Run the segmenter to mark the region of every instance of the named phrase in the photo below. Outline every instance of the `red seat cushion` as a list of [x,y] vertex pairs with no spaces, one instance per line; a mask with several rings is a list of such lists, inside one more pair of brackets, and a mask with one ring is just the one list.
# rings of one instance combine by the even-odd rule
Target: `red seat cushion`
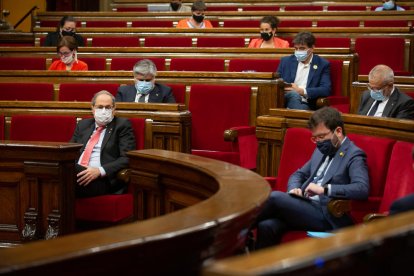
[[16,100],[23,101],[53,101],[54,95],[54,88],[52,83],[0,83],[0,100],[7,100],[12,101]]
[[230,28],[235,28],[244,27],[244,28],[248,27],[252,28],[256,28],[260,26],[260,21],[258,20],[224,20],[223,23],[223,27]]
[[336,5],[334,6],[329,6],[327,7],[328,11],[366,11],[366,6],[346,5],[338,6],[340,5]]
[[172,71],[206,71],[223,72],[225,66],[224,59],[199,58],[171,58],[170,69]]
[[43,57],[0,57],[0,70],[46,70],[46,59]]
[[145,47],[192,47],[192,38],[190,37],[168,37],[162,36],[164,37],[146,37],[145,40]]
[[138,47],[140,46],[139,39],[138,37],[93,37],[92,39],[91,46],[94,47]]
[[[127,57],[125,58],[117,57],[113,57],[111,63],[111,70],[119,70],[132,71],[134,66],[136,63],[144,58]],[[145,59],[149,59],[156,65],[157,69],[157,71],[164,71],[165,69],[165,59],[163,58],[151,57],[145,57]]]
[[59,101],[85,101],[90,102],[94,95],[102,90],[106,90],[115,96],[116,95],[119,84],[113,83],[61,83],[59,91]]
[[172,29],[173,25],[173,22],[171,21],[152,20],[140,20],[138,21],[132,21],[132,27],[171,27]]
[[365,20],[364,22],[364,26],[367,27],[407,27],[408,25],[408,21],[406,20],[396,20],[392,19],[394,20]]
[[87,21],[86,23],[86,27],[90,28],[91,27],[123,27],[123,28],[127,27],[126,21]]
[[244,38],[242,37],[198,37],[197,40],[197,47],[218,47],[216,48],[225,47],[235,47],[233,48],[240,47],[244,47],[245,45]]
[[88,70],[91,71],[102,71],[106,70],[106,59],[103,57],[80,57],[79,59],[84,62],[88,65]]
[[[320,27],[359,27],[359,21],[353,20],[319,20],[321,21],[317,21],[317,26]],[[319,41],[319,38],[318,39]]]
[[280,22],[278,27],[312,27],[312,21],[310,20],[284,20]]

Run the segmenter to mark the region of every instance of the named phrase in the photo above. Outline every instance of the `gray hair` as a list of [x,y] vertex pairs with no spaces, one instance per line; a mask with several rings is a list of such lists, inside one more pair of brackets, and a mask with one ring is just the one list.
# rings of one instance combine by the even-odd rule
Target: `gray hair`
[[380,65],[376,65],[375,67],[371,69],[368,76],[369,80],[381,78],[383,84],[385,83],[394,82],[394,73],[392,69],[389,66],[381,64]]
[[149,74],[155,77],[157,72],[157,70],[156,66],[151,60],[147,59],[144,59],[139,61],[134,65],[133,70],[133,71],[135,75],[139,74],[145,76]]
[[115,97],[109,92],[105,90],[100,90],[102,91],[97,92],[93,97],[91,102],[92,106],[95,106],[96,102],[96,99],[101,95],[106,95],[110,96],[112,101],[112,105],[115,106]]

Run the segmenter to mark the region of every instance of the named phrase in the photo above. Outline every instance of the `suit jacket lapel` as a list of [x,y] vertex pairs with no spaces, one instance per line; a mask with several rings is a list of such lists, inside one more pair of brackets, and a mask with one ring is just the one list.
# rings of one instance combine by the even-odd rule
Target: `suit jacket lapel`
[[399,92],[397,88],[395,88],[394,92],[393,92],[388,101],[383,111],[382,117],[390,117],[394,108],[398,101],[399,96]]
[[309,87],[314,75],[316,71],[313,67],[315,64],[317,67],[315,68],[318,68],[318,62],[317,57],[314,55],[313,55],[311,63],[309,64],[310,68],[309,69],[309,73],[307,81],[307,87]]
[[349,138],[347,138],[340,147],[336,153],[334,157],[330,166],[326,172],[324,177],[323,178],[322,185],[323,185],[330,182],[333,176],[338,169],[342,161],[342,159],[346,154],[347,151],[349,147],[350,142]]
[[368,94],[368,98],[365,105],[364,106],[363,110],[361,112],[363,113],[360,115],[367,115],[370,108],[374,102],[374,99],[370,96]]
[[298,62],[295,56],[293,56],[293,60],[294,62],[290,63],[293,65],[291,65],[292,67],[290,73],[290,77],[291,81],[289,82],[293,83],[295,80],[297,70],[298,66]]
[[113,130],[115,125],[116,117],[114,117],[114,119],[107,125],[104,137],[102,143],[101,147],[101,151],[103,150],[106,144],[110,138],[113,132]]
[[93,120],[91,120],[91,124],[90,125],[85,131],[86,136],[85,134],[83,137],[82,142],[83,146],[81,150],[82,151],[83,151],[87,144],[87,143],[89,140],[92,134],[95,129],[95,121]]

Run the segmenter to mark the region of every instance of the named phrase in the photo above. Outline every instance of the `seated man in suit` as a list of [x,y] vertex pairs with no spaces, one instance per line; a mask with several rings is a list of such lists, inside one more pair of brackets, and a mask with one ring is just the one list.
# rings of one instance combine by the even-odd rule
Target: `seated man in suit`
[[107,91],[103,90],[95,94],[92,100],[92,111],[94,118],[84,119],[78,123],[72,138],[71,142],[83,144],[77,168],[78,170],[76,192],[76,197],[90,197],[114,193],[122,193],[125,188],[125,184],[116,178],[118,171],[127,167],[129,161],[126,155],[127,152],[135,149],[135,139],[131,123],[128,119],[124,118],[114,117],[115,109],[115,99],[113,95]]
[[116,100],[118,102],[131,102],[154,103],[175,103],[175,99],[173,95],[172,90],[170,87],[157,83],[155,83],[155,78],[157,71],[156,65],[152,61],[148,59],[144,59],[139,61],[134,65],[133,72],[135,83],[135,85],[120,86],[117,91]]
[[316,100],[320,97],[326,97],[330,95],[331,91],[330,63],[326,60],[313,53],[316,39],[312,33],[308,32],[299,32],[292,41],[295,49],[294,55],[282,58],[277,71],[282,79],[290,85],[285,86],[285,97],[286,107],[292,109],[301,109],[303,110],[316,109]]
[[327,207],[330,198],[355,199],[362,200],[367,199],[369,191],[369,179],[365,153],[346,137],[344,126],[340,113],[336,109],[328,107],[323,107],[313,113],[309,120],[308,125],[312,132],[312,141],[316,144],[316,148],[311,158],[304,166],[293,173],[289,179],[287,192],[274,191],[257,217],[254,227],[257,227],[257,234],[256,249],[261,249],[279,243],[284,233],[290,230],[323,231],[328,231],[354,224],[352,219],[346,214],[339,218],[330,214]]
[[385,65],[376,65],[370,72],[368,77],[369,79],[368,90],[363,93],[359,107],[358,114],[379,117],[389,117],[403,119],[414,119],[414,99],[401,92],[398,88],[394,86],[394,74],[392,69]]

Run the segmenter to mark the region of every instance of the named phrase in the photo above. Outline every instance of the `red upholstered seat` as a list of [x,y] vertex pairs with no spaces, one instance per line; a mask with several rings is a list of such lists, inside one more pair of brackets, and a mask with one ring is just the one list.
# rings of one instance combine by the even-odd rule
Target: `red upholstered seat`
[[[118,57],[113,57],[111,63],[111,70],[119,70],[132,71],[135,64],[140,60],[145,59],[142,57],[138,58],[134,57],[128,57],[124,58]],[[165,69],[165,60],[164,58],[152,57],[145,57],[146,59],[150,59],[156,65],[157,69],[157,71],[164,71]]]
[[[250,126],[250,106],[251,90],[250,86],[199,85],[191,85],[189,108],[192,114],[192,153],[198,155],[204,156],[225,161],[251,169],[256,167],[257,141],[255,134],[255,128]],[[237,141],[231,142],[224,141],[224,131],[233,128],[237,129],[239,135]]]
[[238,6],[227,6],[229,5],[223,6],[225,5],[221,6],[209,6],[211,5],[207,6],[207,10],[210,11],[238,11]]
[[126,21],[87,21],[86,23],[86,27],[122,27],[127,27]]
[[42,20],[44,21],[40,21],[40,27],[55,27],[59,25],[59,21],[53,20]]
[[323,6],[308,6],[302,5],[304,6],[287,6],[285,7],[285,11],[323,11]]
[[[379,64],[384,64],[389,66],[395,71],[405,71],[404,66],[404,62],[405,58],[404,54],[405,50],[405,43],[404,38],[392,37],[358,37],[355,41],[355,49],[359,56],[359,74],[368,74],[373,67]],[[392,54],[384,54],[389,52],[392,48]]]
[[244,28],[248,27],[253,28],[258,28],[260,25],[260,21],[258,20],[224,20],[223,23],[223,27],[232,28],[244,27]]
[[102,71],[106,70],[106,59],[103,57],[79,57],[80,60],[84,62],[88,65],[88,70],[91,71]]
[[278,28],[279,27],[312,27],[312,21],[310,20],[282,20],[279,24]]
[[348,96],[343,96],[342,91],[342,87],[343,81],[342,77],[343,61],[341,60],[336,60],[330,59],[329,61],[331,65],[331,72],[330,70],[331,75],[332,89],[331,96],[328,96],[327,99],[329,103],[329,106],[333,107],[344,113],[349,113],[350,108],[350,104]]
[[75,129],[76,123],[76,116],[63,116],[41,115],[14,115],[11,117],[10,134],[10,140],[29,141],[43,141],[62,142],[66,142],[70,140]]
[[229,67],[228,71],[233,72],[253,71],[260,72],[276,72],[277,69],[279,65],[280,61],[279,59],[231,59],[229,63]]
[[59,91],[59,101],[85,101],[90,102],[94,95],[98,92],[102,90],[106,90],[115,96],[116,95],[119,84],[111,83],[61,83]]
[[43,57],[0,57],[0,70],[46,70],[46,59]]
[[336,5],[334,6],[328,6],[327,9],[329,11],[366,11],[366,6],[348,5]]
[[5,139],[4,132],[5,128],[4,130],[5,127],[4,116],[2,113],[0,116],[0,140],[4,140]]
[[[320,27],[359,27],[359,21],[353,20],[319,20],[321,21],[317,21],[317,26]],[[319,41],[319,38],[318,39]]]
[[220,72],[224,71],[225,67],[224,59],[198,58],[171,58],[170,69],[172,71],[209,71]]
[[407,27],[408,25],[408,21],[406,20],[365,20],[364,22],[364,26],[367,27]]
[[318,37],[316,40],[316,46],[319,48],[350,48],[351,46],[351,40],[350,38],[340,37],[331,37],[333,38],[327,37]]
[[239,47],[245,47],[245,42],[243,37],[198,37],[197,40],[197,47],[215,47],[219,48],[228,47],[234,47],[232,48]]
[[116,11],[121,12],[144,12],[148,11],[147,7],[145,6],[141,6],[143,7],[120,7],[116,8]]
[[120,37],[116,36],[118,37],[93,37],[92,39],[91,46],[94,47],[139,47],[139,38],[137,37]]
[[16,100],[25,101],[53,101],[54,88],[52,83],[0,83],[0,100],[7,101],[5,100],[12,101]]
[[243,11],[279,11],[280,9],[280,7],[275,5],[268,5],[262,6],[256,5],[252,6],[254,5],[250,6],[245,6],[243,7]]
[[132,27],[173,27],[173,22],[171,21],[153,20],[140,20],[138,21],[132,21]]
[[165,85],[169,86],[172,90],[173,94],[176,101],[176,103],[180,103],[185,104],[185,98],[186,88],[185,84],[169,83]]
[[145,40],[145,44],[144,42],[145,47],[192,47],[192,38],[190,37],[169,37],[164,36],[160,37],[146,37]]

